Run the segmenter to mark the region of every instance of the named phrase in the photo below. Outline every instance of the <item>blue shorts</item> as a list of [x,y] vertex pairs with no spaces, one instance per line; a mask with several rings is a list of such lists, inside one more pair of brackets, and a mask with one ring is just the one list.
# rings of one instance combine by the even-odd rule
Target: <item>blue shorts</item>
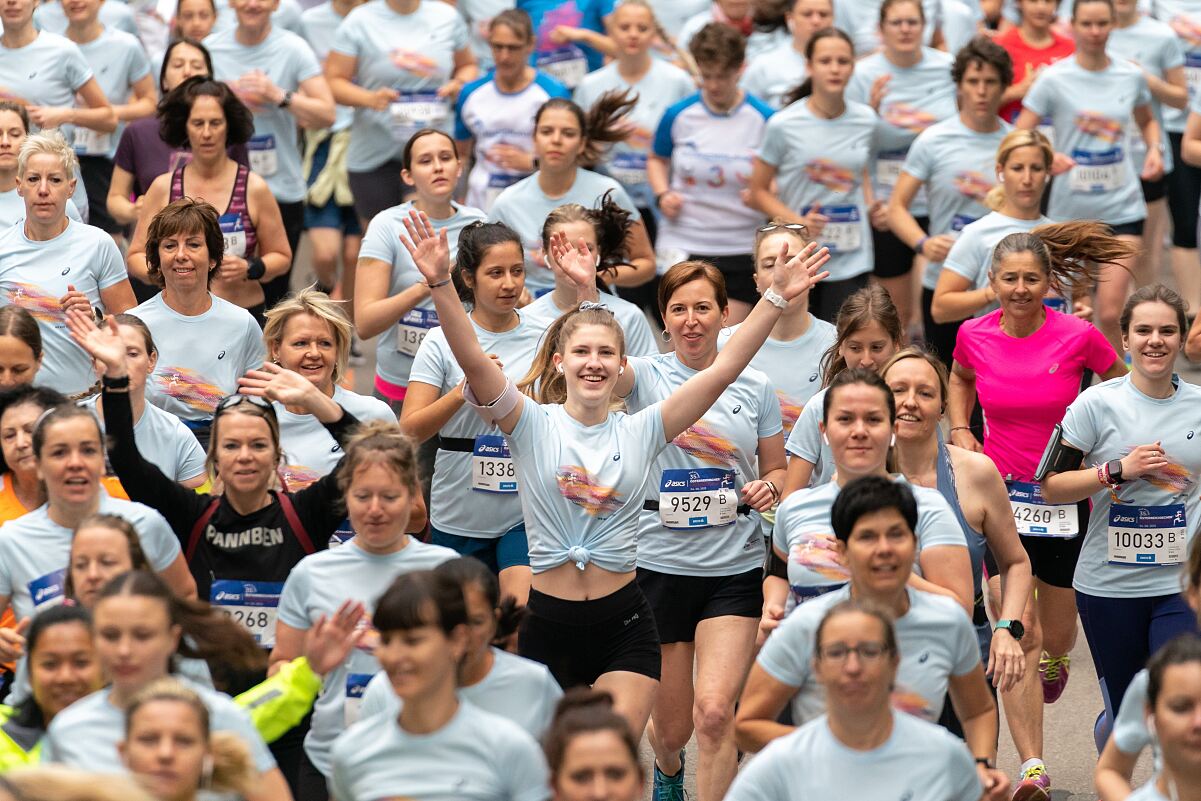
[[497,538],[480,538],[460,536],[440,531],[430,525],[430,543],[450,548],[463,556],[470,556],[480,560],[495,573],[514,566],[529,566],[528,544],[524,523],[520,523]]

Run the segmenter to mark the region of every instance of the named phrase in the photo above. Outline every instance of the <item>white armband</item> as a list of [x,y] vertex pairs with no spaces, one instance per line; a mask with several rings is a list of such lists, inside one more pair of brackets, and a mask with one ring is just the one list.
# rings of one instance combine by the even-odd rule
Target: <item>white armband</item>
[[493,423],[509,415],[516,407],[520,399],[521,395],[513,381],[509,378],[503,391],[496,399],[489,403],[480,403],[469,383],[464,380],[463,387],[463,396],[466,402],[474,408],[485,421]]

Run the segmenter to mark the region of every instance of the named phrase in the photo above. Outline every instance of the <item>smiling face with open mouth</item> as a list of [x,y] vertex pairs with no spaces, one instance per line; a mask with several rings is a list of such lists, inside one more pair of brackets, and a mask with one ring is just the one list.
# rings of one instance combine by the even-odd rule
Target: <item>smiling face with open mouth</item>
[[992,286],[1002,309],[1003,315],[1015,323],[1029,323],[1046,315],[1043,302],[1050,288],[1047,269],[1033,252],[1027,251],[1005,253],[999,264],[994,265],[990,278]]
[[1123,345],[1131,356],[1131,366],[1135,372],[1151,380],[1160,380],[1172,376],[1177,356],[1183,347],[1183,335],[1176,310],[1163,301],[1152,301],[1138,304],[1131,310],[1130,321],[1123,337]]
[[211,258],[205,235],[199,231],[185,233],[178,233],[160,240],[158,244],[158,261],[164,287],[174,292],[183,293],[199,289],[207,290],[209,283],[209,274],[216,266],[216,262]]
[[896,433],[898,440],[913,441],[923,441],[931,437],[941,418],[945,401],[939,376],[930,362],[923,358],[914,357],[901,359],[891,366],[883,377],[892,390],[896,406]]
[[292,315],[284,324],[280,342],[271,343],[271,356],[282,368],[294,371],[305,377],[326,395],[333,395],[333,376],[338,355],[338,342],[330,323],[310,313],[300,312]]
[[101,488],[99,482],[104,470],[104,450],[98,425],[94,417],[74,415],[42,424],[41,449],[36,453],[38,474],[45,483],[48,497],[52,507],[58,503],[81,507],[93,502]]
[[708,366],[716,356],[718,335],[728,316],[728,307],[722,306],[712,279],[703,274],[696,278],[679,285],[670,294],[663,310],[665,326],[675,351],[682,362],[698,369]]

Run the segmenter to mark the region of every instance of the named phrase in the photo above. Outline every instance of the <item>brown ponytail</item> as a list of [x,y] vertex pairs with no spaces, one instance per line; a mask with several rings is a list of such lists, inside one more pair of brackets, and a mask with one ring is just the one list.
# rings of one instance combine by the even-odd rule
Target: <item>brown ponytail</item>
[[1113,235],[1108,225],[1095,221],[1078,220],[1064,223],[1054,223],[1036,227],[1032,231],[1009,234],[994,247],[989,273],[993,274],[1007,255],[1030,252],[1036,258],[1056,289],[1063,290],[1066,286],[1079,287],[1091,287],[1098,279],[1101,264],[1114,264],[1133,257],[1139,252],[1135,246]]
[[610,145],[628,138],[629,130],[624,123],[624,117],[634,109],[639,97],[628,89],[624,91],[611,90],[602,94],[586,113],[573,101],[563,98],[553,98],[544,103],[538,110],[535,117],[535,127],[545,111],[557,109],[567,111],[576,116],[586,147],[578,159],[578,166],[590,168],[598,164]]
[[822,358],[823,372],[823,387],[829,387],[834,378],[848,366],[840,351],[847,339],[873,323],[878,323],[893,341],[895,348],[900,349],[905,342],[898,312],[888,292],[876,283],[856,291],[845,300],[836,317],[836,339]]

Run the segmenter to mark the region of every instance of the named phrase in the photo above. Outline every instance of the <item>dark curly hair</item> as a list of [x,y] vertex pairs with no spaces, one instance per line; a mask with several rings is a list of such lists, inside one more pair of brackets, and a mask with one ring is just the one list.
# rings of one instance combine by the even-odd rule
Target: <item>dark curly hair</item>
[[174,148],[189,148],[188,121],[194,102],[198,97],[207,96],[215,98],[223,110],[226,121],[226,146],[241,145],[249,141],[254,131],[253,114],[225,83],[202,76],[193,76],[180,84],[160,101],[157,112],[160,123],[160,136],[165,143]]

